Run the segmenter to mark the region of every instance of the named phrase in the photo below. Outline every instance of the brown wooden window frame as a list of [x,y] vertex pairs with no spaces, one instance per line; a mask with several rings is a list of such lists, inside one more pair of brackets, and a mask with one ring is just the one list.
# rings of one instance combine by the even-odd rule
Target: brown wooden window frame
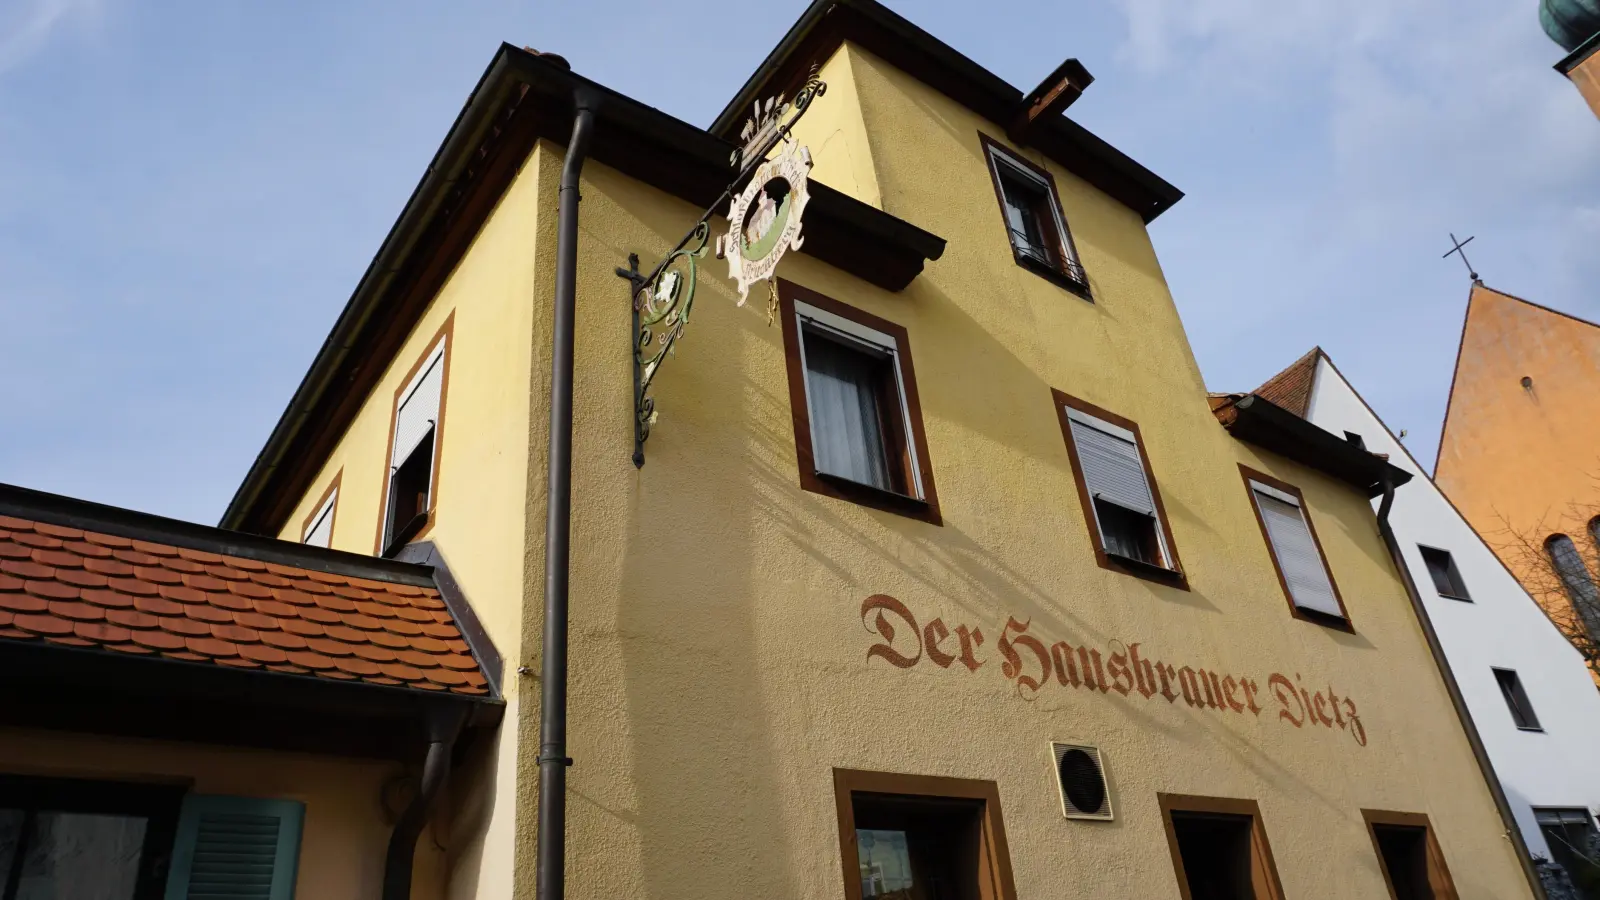
[[[777,280],[799,482],[803,490],[942,526],[942,521],[928,447],[908,334],[901,326],[784,279]],[[797,315],[796,301],[890,337],[895,342],[894,353],[904,406],[898,397],[892,399],[906,424],[897,437],[902,479],[908,483],[914,478],[921,485],[920,498],[819,472],[815,463],[805,369],[801,346],[803,337]],[[908,431],[910,447],[902,446]]]
[[[1086,300],[1093,302],[1088,280],[1066,220],[1054,178],[1048,170],[1028,160],[1017,151],[980,131],[978,135],[1002,217],[1002,223],[1016,264],[1045,278]],[[1006,214],[1007,202],[1000,169],[1000,165],[1008,165],[1032,175],[1040,184],[1033,187],[1042,187],[1041,198],[1047,210],[1034,209],[1043,233],[1040,237],[1054,249],[1055,259],[1047,262],[1021,251],[1018,247]]]
[[[1178,552],[1156,478],[1137,423],[1052,387],[1051,393],[1096,561],[1101,568],[1187,591],[1189,587]],[[1172,569],[1108,554],[1104,547],[1104,541],[1087,483],[1078,449],[1072,433],[1070,418],[1066,411],[1068,407],[1132,433],[1155,508],[1157,522]]]
[[980,900],[1016,900],[1016,893],[997,785],[994,781],[834,768],[833,773],[834,789],[840,836],[840,853],[847,900],[862,900],[859,853],[857,847],[854,802],[856,794],[982,801],[979,856],[980,870],[989,876],[980,884]]
[[1380,873],[1389,892],[1391,900],[1398,900],[1398,896],[1392,883],[1379,840],[1377,826],[1393,826],[1424,829],[1428,875],[1436,900],[1459,900],[1446,862],[1437,841],[1436,834],[1426,814],[1367,809],[1362,809],[1361,813],[1369,834],[1377,860]]
[[[1302,491],[1295,486],[1240,463],[1239,467],[1248,502],[1260,529],[1265,546],[1292,616],[1320,626],[1353,634],[1356,632],[1333,573]],[[1330,584],[1332,592],[1342,614],[1342,619],[1301,607],[1296,604],[1264,518],[1257,502],[1251,481],[1256,481],[1295,497]]]
[[1157,793],[1164,828],[1182,900],[1192,900],[1173,815],[1186,813],[1250,818],[1251,834],[1251,872],[1257,900],[1283,900],[1284,895],[1259,806],[1255,800],[1194,795]]
[[300,543],[305,544],[318,518],[318,513],[332,501],[328,513],[329,550],[331,549],[334,530],[336,526],[339,503],[339,491],[342,479],[342,468],[337,471],[329,484],[312,507],[303,521],[300,532]]
[[[391,403],[391,416],[381,466],[380,503],[373,555],[382,555],[387,551],[421,539],[430,531],[435,522],[438,502],[440,472],[453,352],[453,327],[455,313],[452,309],[439,330],[429,341],[396,387]],[[434,445],[427,508],[410,523],[399,528],[387,548],[384,542],[390,502],[390,480],[393,474],[395,432],[403,394],[429,359],[442,345],[443,351],[440,361],[442,368],[438,412],[434,427]]]

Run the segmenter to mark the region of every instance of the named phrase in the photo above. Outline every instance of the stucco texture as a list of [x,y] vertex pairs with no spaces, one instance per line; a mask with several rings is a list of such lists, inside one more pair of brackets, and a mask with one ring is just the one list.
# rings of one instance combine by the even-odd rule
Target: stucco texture
[[1595,557],[1588,524],[1600,511],[1600,422],[1593,414],[1595,389],[1600,383],[1600,327],[1477,284],[1471,292],[1436,468],[1436,481],[1542,605],[1558,618],[1572,617],[1572,605],[1541,560],[1543,541],[1552,534],[1567,533],[1591,563]]
[[[630,297],[614,270],[633,252],[651,266],[701,211],[591,160],[584,171],[578,247],[573,497],[568,893],[570,897],[839,897],[843,877],[832,778],[835,767],[997,781],[1019,897],[1057,896],[1066,883],[1106,896],[1176,896],[1178,888],[1158,813],[1157,791],[1257,799],[1287,896],[1370,898],[1385,893],[1362,807],[1428,813],[1463,898],[1522,897],[1528,893],[1364,497],[1320,475],[1232,441],[1211,416],[1198,370],[1140,217],[1054,164],[1050,167],[1094,294],[1091,304],[1015,265],[977,136],[1002,131],[867,54],[846,46],[823,70],[830,87],[803,122],[822,181],[949,239],[948,251],[902,293],[888,293],[799,253],[786,256],[778,275],[907,328],[944,523],[941,527],[800,490],[781,330],[766,321],[764,287],[741,309],[723,261],[703,259],[692,319],[653,387],[659,415],[641,470],[633,468]],[[538,679],[511,675],[519,663],[537,672],[544,431],[559,146],[542,143],[302,504],[301,519],[336,469],[366,494],[341,510],[334,546],[370,550],[393,387],[452,308],[457,314],[437,520],[431,535],[458,571],[506,658],[519,708],[502,729],[488,860],[514,859],[511,896],[532,898]],[[1053,387],[1139,422],[1192,590],[1182,592],[1097,567],[1051,396]],[[1340,633],[1291,617],[1237,468],[1241,461],[1302,487],[1357,633]],[[1058,684],[1018,638],[1019,626],[1047,647],[1061,640],[1109,655],[1136,642],[1147,656],[1253,681],[1259,714]],[[1048,751],[1052,739],[1093,744],[1104,750],[1117,818],[1108,824],[1063,820]],[[1320,696],[1331,688],[1358,709],[1362,727],[1283,719],[1268,687],[1271,674]],[[919,645],[935,617],[950,628],[982,629],[973,664],[941,667]],[[862,606],[875,594],[897,597],[919,625],[888,616],[894,638]],[[480,334],[480,377],[460,376],[470,334]],[[918,662],[900,669],[867,651],[881,642]],[[470,440],[508,456],[453,457]],[[516,828],[501,827],[503,805],[515,797]]]
[[[0,729],[0,765],[6,772],[33,775],[181,785],[196,793],[298,801],[306,805],[294,896],[302,898],[341,898],[377,900],[381,891],[385,852],[393,822],[383,808],[385,783],[405,773],[398,764],[342,759],[300,754],[15,729]],[[418,842],[412,896],[416,900],[439,900],[443,897],[444,861],[435,832],[425,831]]]
[[[632,252],[657,260],[699,211],[591,162],[585,171],[579,245],[574,500],[569,894],[580,897],[838,897],[842,880],[831,770],[837,767],[996,780],[1020,896],[1049,896],[1074,883],[1106,896],[1175,896],[1178,889],[1158,814],[1157,791],[1258,799],[1287,896],[1369,897],[1385,894],[1361,807],[1423,812],[1431,817],[1463,898],[1516,897],[1528,892],[1364,497],[1317,474],[1230,440],[1209,413],[1197,367],[1140,218],[1060,168],[1051,166],[1096,299],[1091,305],[1014,265],[977,136],[1001,131],[866,54],[848,49],[849,90],[828,89],[805,124],[854,168],[870,158],[882,208],[950,239],[947,253],[901,294],[888,294],[800,254],[785,258],[779,275],[908,328],[945,525],[939,527],[800,491],[780,330],[767,324],[760,291],[741,309],[718,261],[706,259],[690,327],[654,385],[659,414],[642,471],[631,467],[628,294],[612,270]],[[1289,724],[1269,705],[1257,716],[1048,684],[1032,693],[1007,674],[998,643],[1011,616],[1045,641],[1100,647],[1139,642],[1148,655],[1267,682],[1270,672],[1355,699],[1369,743],[1360,747],[1349,728]],[[1139,421],[1193,591],[1168,589],[1096,567],[1051,398],[1052,386]],[[1241,460],[1302,487],[1357,632],[1347,635],[1290,617],[1237,468]],[[978,671],[921,661],[902,670],[866,653],[885,637],[861,605],[877,593],[901,599],[919,621],[982,628]],[[1106,825],[1064,821],[1049,762],[1049,740],[1088,742],[1105,751],[1118,818]],[[917,633],[892,617],[896,647],[910,656]],[[860,177],[841,188],[875,201]],[[1023,673],[1040,673],[1025,649]]]

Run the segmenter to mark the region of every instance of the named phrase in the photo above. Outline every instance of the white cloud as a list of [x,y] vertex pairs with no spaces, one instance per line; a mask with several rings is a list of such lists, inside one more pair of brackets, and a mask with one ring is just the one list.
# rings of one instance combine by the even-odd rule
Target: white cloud
[[102,0],[15,0],[15,2],[0,4],[0,74],[22,65],[47,45],[52,37],[66,27],[97,22],[102,11]]

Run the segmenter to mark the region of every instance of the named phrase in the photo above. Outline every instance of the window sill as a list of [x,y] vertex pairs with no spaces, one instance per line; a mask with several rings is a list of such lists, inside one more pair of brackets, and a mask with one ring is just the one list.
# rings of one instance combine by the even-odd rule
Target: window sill
[[1355,634],[1355,630],[1348,619],[1299,606],[1294,606],[1293,610],[1296,618],[1333,630],[1340,631],[1351,634]]
[[935,525],[943,525],[936,507],[928,501],[852,480],[844,477],[818,471],[813,474],[816,484],[803,486],[832,497],[876,509],[928,522]]
[[1030,271],[1089,302],[1094,302],[1087,282],[1074,277],[1057,267],[1049,265],[1017,250],[1013,247],[1014,258],[1019,266]]
[[430,512],[424,512],[416,515],[397,531],[395,535],[381,553],[382,558],[392,558],[427,526],[430,521]]
[[1131,557],[1107,551],[1104,554],[1108,562],[1114,566],[1136,576],[1159,582],[1186,587],[1186,577],[1183,572]]

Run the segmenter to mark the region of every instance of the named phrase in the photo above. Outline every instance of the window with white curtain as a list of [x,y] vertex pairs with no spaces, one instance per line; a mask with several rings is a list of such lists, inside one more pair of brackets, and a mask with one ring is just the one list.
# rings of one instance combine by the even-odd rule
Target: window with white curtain
[[1266,531],[1270,547],[1294,605],[1303,610],[1341,619],[1345,616],[1298,496],[1252,479],[1250,483],[1252,494]]
[[1102,548],[1106,554],[1168,569],[1174,568],[1136,435],[1130,430],[1075,408],[1065,407],[1073,443]]
[[400,394],[394,420],[394,435],[390,453],[388,486],[385,497],[385,525],[382,546],[385,556],[420,528],[432,507],[434,463],[444,378],[446,342],[441,340]]
[[326,499],[313,515],[303,533],[303,544],[325,548],[331,547],[331,534],[333,522],[333,514],[337,500],[338,491],[336,487],[329,491]]
[[909,422],[897,342],[891,335],[798,301],[794,305],[799,334],[814,465],[818,474],[918,499],[924,496]]

